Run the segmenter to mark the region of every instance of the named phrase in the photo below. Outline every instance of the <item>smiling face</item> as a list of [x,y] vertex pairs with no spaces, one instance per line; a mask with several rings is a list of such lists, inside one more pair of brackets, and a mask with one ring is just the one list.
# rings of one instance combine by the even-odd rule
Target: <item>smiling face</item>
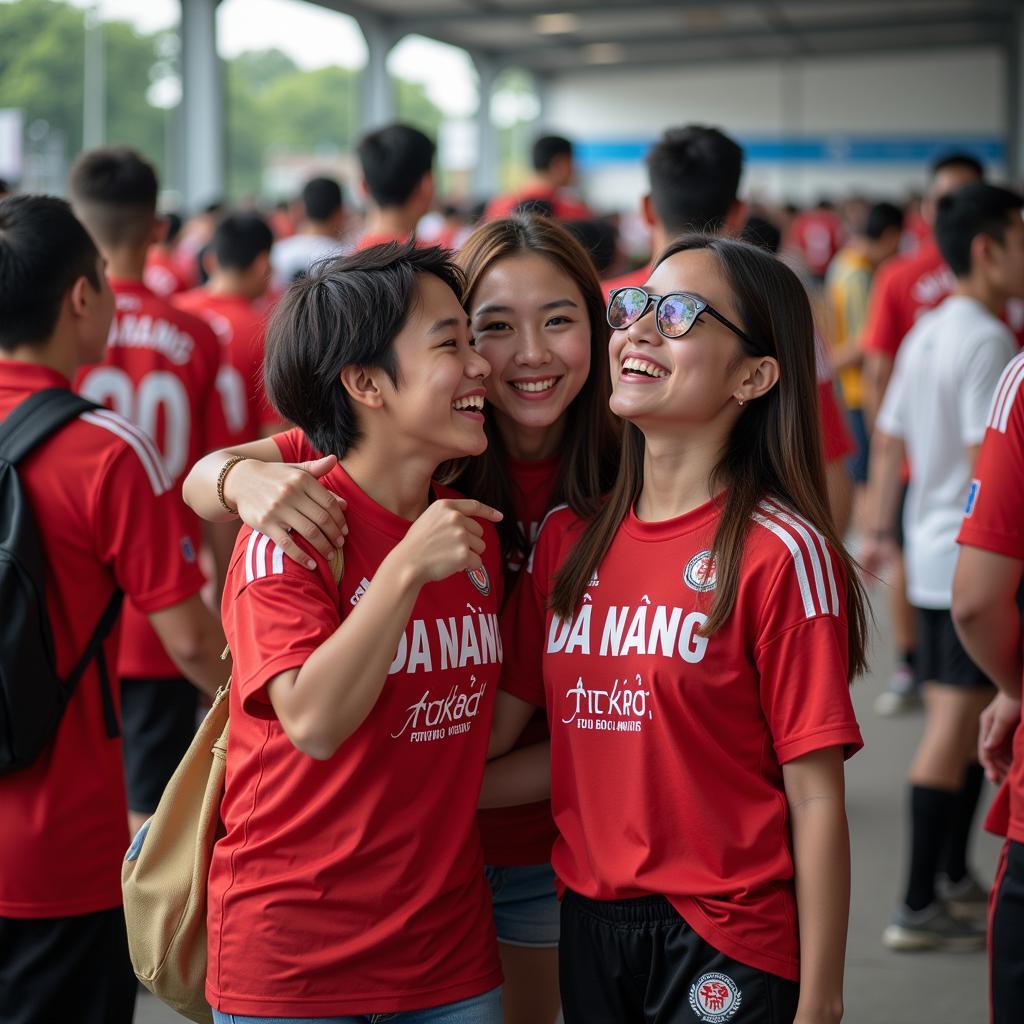
[[383,371],[373,371],[381,395],[384,420],[379,426],[397,451],[414,449],[439,462],[481,453],[486,447],[483,412],[489,364],[474,351],[465,311],[453,291],[436,276],[424,273],[419,276],[416,304],[393,343],[398,373],[397,387]]
[[[737,401],[758,359],[744,356],[738,336],[705,311],[682,338],[668,339],[657,332],[653,302],[643,317],[625,329],[613,332],[609,346],[613,392],[610,405],[615,414],[642,427],[657,424],[698,427],[721,422],[727,431],[740,413]],[[735,300],[713,252],[704,248],[676,253],[661,263],[654,271],[644,288],[657,296],[682,291],[698,296],[742,330],[743,326]]]
[[583,387],[590,370],[591,327],[584,297],[572,278],[546,257],[530,252],[497,260],[481,277],[470,301],[471,324],[478,351],[493,369],[488,385],[488,397],[495,409],[500,429],[511,450],[516,451],[519,435],[560,432],[567,408]]

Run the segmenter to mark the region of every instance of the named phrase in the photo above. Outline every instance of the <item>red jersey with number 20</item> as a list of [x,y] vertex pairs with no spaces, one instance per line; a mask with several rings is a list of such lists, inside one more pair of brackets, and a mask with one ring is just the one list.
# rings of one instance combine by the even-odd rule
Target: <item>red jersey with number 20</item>
[[[486,523],[484,569],[458,573],[422,588],[377,702],[363,723],[326,762],[311,759],[290,744],[267,696],[267,683],[284,671],[299,668],[336,630],[369,589],[379,565],[412,525],[378,505],[338,466],[321,481],[348,501],[349,530],[340,585],[328,561],[299,539],[318,566],[314,572],[293,562],[265,536],[242,528],[224,589],[223,620],[233,656],[232,721],[222,813],[227,835],[216,845],[209,880],[209,1001],[224,1013],[277,1017],[326,1017],[411,1011],[466,999],[501,984],[490,900],[474,823],[502,654],[499,620],[502,571],[497,533]],[[434,485],[439,497],[459,497],[453,491]]]
[[[958,543],[997,553],[1016,560],[1024,560],[1024,354],[1019,354],[1007,365],[996,388],[985,432],[976,463],[965,515],[958,538]],[[1014,736],[1012,766],[1007,779],[993,804],[986,822],[987,830],[1024,843],[1024,726],[1019,726]]]
[[562,622],[547,608],[554,574],[583,530],[569,510],[558,511],[546,522],[514,598],[515,646],[508,644],[501,686],[522,699],[546,706],[551,734],[552,804],[559,833],[551,860],[561,884],[592,899],[621,899],[661,893],[702,938],[737,961],[796,981],[799,977],[794,869],[781,765],[818,749],[841,745],[849,756],[863,745],[848,693],[847,621],[841,564],[818,532],[802,518],[766,501],[758,510],[745,543],[735,610],[715,635],[701,637],[717,580],[709,550],[720,511],[713,501],[683,516],[658,523],[641,522],[632,512],[623,522],[570,621]]
[[[216,385],[220,361],[219,345],[208,324],[179,310],[137,281],[111,280],[116,299],[116,312],[103,362],[81,370],[76,380],[76,391],[112,409],[137,426],[155,442],[173,489],[179,496],[182,482],[189,469],[205,452],[230,444]],[[181,675],[144,615],[130,600],[125,602],[118,670],[122,677],[173,677]],[[185,557],[195,561],[201,537],[201,525],[189,510]]]

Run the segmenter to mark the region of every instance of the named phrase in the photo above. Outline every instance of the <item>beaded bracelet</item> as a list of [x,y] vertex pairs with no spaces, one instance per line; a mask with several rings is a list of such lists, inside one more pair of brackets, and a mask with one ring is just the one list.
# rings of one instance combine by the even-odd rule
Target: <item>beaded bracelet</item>
[[219,473],[216,486],[218,500],[224,509],[233,515],[238,515],[238,509],[230,506],[225,499],[224,490],[225,482],[228,474],[239,462],[244,461],[247,457],[240,455],[235,455],[226,460]]

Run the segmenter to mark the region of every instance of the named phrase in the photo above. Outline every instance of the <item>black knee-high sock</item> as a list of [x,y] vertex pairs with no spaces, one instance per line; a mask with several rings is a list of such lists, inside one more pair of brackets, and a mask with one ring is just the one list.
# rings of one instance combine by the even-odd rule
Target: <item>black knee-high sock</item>
[[910,910],[921,910],[935,900],[935,878],[941,858],[945,850],[951,812],[956,800],[957,792],[915,785],[910,788],[911,843],[910,848],[910,868],[905,901]]
[[972,828],[984,781],[984,770],[978,762],[972,762],[967,768],[962,788],[957,794],[950,815],[945,852],[941,862],[941,868],[953,882],[960,882],[968,872],[967,855]]

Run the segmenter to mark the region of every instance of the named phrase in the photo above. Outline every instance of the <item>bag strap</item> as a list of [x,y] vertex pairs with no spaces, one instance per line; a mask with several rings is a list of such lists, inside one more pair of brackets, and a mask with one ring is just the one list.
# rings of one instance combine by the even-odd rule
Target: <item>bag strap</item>
[[76,686],[91,661],[95,659],[97,663],[106,731],[109,738],[116,738],[120,733],[112,687],[103,645],[116,623],[121,609],[124,594],[119,588],[112,595],[83,653],[64,681],[66,700],[70,698]]
[[85,412],[100,408],[96,404],[62,387],[53,387],[36,392],[17,406],[0,424],[0,460],[15,464],[25,457],[36,447],[71,420]]

